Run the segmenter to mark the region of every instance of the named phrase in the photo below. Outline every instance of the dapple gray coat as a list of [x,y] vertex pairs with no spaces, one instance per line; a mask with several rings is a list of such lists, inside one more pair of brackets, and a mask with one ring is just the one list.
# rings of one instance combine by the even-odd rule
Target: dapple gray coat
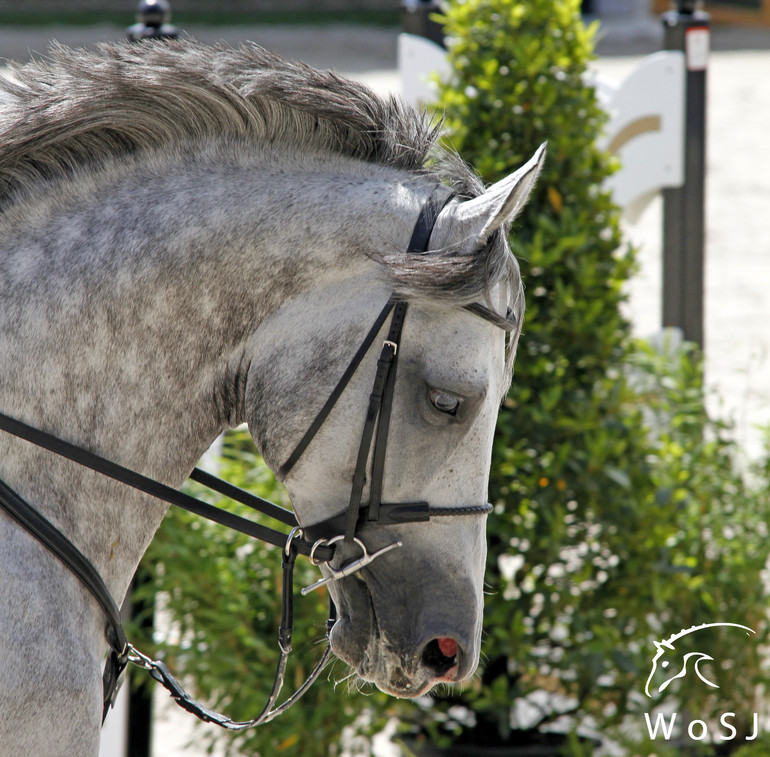
[[[327,397],[374,318],[392,292],[409,300],[386,462],[385,501],[425,501],[447,507],[484,503],[498,402],[507,390],[517,333],[506,344],[502,330],[458,307],[474,300],[522,319],[521,281],[504,236],[509,222],[525,203],[543,155],[486,191],[459,159],[438,144],[435,126],[395,101],[381,101],[360,84],[283,60],[256,47],[217,49],[186,42],[176,44],[108,45],[94,52],[53,49],[50,59],[15,68],[0,98],[0,410],[177,487],[221,430],[245,421],[269,466],[281,465]],[[458,517],[371,533],[372,550],[397,536],[405,545],[330,588],[341,613],[332,635],[333,650],[363,678],[396,696],[418,696],[437,682],[467,679],[478,665],[485,544],[483,517]],[[63,565],[4,515],[0,519],[0,755],[96,755],[100,729],[104,618],[93,599]],[[164,513],[164,505],[0,432],[0,476],[58,526],[95,565],[118,603]],[[298,519],[307,526],[345,508],[376,356],[368,356],[321,431],[286,481]],[[457,193],[436,222],[427,255],[404,253],[422,203],[443,182]],[[440,637],[455,640],[458,650],[452,669],[438,676],[422,655],[426,643]]]

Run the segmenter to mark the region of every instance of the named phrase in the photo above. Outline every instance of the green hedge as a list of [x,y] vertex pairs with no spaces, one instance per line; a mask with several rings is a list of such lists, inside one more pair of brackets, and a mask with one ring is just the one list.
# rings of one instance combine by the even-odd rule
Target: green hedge
[[[756,469],[753,480],[739,472],[740,455],[723,426],[706,417],[700,358],[694,348],[659,354],[634,342],[621,312],[623,286],[634,271],[633,251],[622,244],[618,210],[602,187],[614,164],[594,145],[606,119],[585,79],[597,29],[583,26],[578,0],[459,0],[449,5],[443,20],[450,39],[451,78],[441,88],[438,106],[445,111],[450,143],[492,183],[517,167],[545,140],[549,141],[546,167],[512,238],[527,289],[527,311],[512,390],[500,414],[489,488],[497,511],[490,518],[484,653],[486,661],[477,680],[463,691],[440,696],[420,719],[419,729],[440,746],[536,744],[565,712],[557,731],[592,724],[593,735],[606,736],[622,721],[637,725],[650,703],[642,693],[652,657],[652,642],[690,625],[718,621],[742,622],[758,631],[754,642],[733,648],[729,635],[712,634],[701,644],[721,665],[719,698],[691,675],[672,691],[696,711],[752,713],[762,678],[760,650],[768,635],[762,576],[770,501],[766,490],[767,470]],[[571,737],[559,753],[577,755],[590,753],[590,743]],[[547,694],[547,704],[529,718],[516,716],[524,704]]]

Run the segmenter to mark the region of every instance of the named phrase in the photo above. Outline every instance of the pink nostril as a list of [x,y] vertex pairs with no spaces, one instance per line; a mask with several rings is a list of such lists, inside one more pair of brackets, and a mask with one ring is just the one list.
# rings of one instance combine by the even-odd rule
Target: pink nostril
[[436,637],[426,644],[422,651],[421,658],[421,663],[433,673],[433,683],[440,681],[453,682],[457,679],[459,671],[461,652],[460,646],[454,639],[447,637]]
[[437,639],[438,646],[441,652],[444,656],[450,658],[456,656],[458,652],[458,645],[453,639],[446,637],[441,637]]

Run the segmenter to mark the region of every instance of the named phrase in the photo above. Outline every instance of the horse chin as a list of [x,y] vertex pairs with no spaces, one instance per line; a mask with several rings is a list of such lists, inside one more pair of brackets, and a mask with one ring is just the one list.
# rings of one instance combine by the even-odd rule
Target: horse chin
[[384,693],[397,698],[415,698],[425,695],[438,683],[456,683],[458,666],[454,665],[442,677],[436,677],[433,672],[425,669],[419,670],[409,675],[405,672],[405,668],[393,661],[383,660],[381,655],[380,660],[382,664],[375,675],[370,679],[364,678],[375,685]]

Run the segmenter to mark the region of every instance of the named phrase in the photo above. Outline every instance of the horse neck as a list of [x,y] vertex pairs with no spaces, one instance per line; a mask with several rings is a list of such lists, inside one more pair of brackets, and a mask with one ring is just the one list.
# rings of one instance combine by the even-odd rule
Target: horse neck
[[[0,327],[0,352],[16,356],[0,368],[0,408],[151,476],[178,486],[221,429],[243,421],[243,395],[249,354],[261,323],[291,298],[371,269],[374,264],[361,254],[363,228],[355,219],[366,216],[366,235],[389,233],[396,210],[364,213],[369,188],[383,184],[363,179],[363,169],[307,173],[282,168],[211,164],[199,159],[186,167],[167,165],[147,173],[134,166],[72,186],[65,207],[58,198],[44,198],[25,230],[16,222],[8,249],[0,255],[0,299],[11,304]],[[161,520],[164,507],[145,501],[117,485],[6,438],[0,440],[1,474],[62,527],[100,569],[117,598],[122,596],[135,566]]]

